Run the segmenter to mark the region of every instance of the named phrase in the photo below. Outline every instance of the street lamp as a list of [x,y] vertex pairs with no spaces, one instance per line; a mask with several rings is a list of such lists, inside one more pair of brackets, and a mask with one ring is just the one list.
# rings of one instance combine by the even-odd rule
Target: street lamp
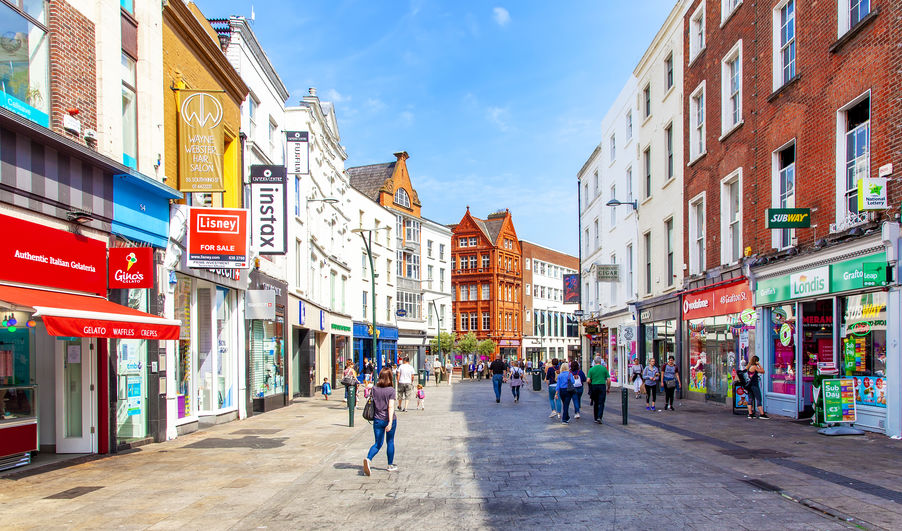
[[351,232],[359,234],[362,238],[369,261],[371,274],[372,294],[372,350],[371,354],[376,360],[376,374],[374,374],[374,383],[376,380],[376,375],[381,368],[381,360],[377,355],[377,335],[376,312],[376,304],[377,298],[376,293],[375,272],[372,251],[372,234],[378,230],[390,230],[390,226],[386,226],[375,229],[368,229],[362,228],[352,229]]
[[638,200],[628,201],[621,201],[613,198],[607,202],[605,206],[611,207],[615,207],[623,205],[629,205],[633,207],[633,210],[638,210]]

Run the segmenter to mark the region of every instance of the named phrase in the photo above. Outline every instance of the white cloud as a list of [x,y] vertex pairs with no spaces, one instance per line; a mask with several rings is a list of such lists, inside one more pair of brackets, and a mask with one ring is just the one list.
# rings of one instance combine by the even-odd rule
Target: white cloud
[[505,132],[509,131],[510,127],[508,123],[509,112],[507,108],[495,107],[491,106],[486,109],[486,117],[489,121],[497,126],[500,131]]
[[502,7],[494,7],[493,10],[493,17],[496,23],[500,26],[506,26],[510,21],[510,14],[508,10]]
[[403,124],[409,126],[413,124],[414,120],[414,114],[409,111],[403,111],[400,113],[400,117]]
[[331,101],[336,104],[339,103],[346,102],[351,100],[351,96],[345,96],[343,95],[333,88],[326,91],[326,101]]
[[374,113],[379,112],[385,109],[386,105],[380,99],[374,98],[368,98],[366,102],[366,106],[369,111]]

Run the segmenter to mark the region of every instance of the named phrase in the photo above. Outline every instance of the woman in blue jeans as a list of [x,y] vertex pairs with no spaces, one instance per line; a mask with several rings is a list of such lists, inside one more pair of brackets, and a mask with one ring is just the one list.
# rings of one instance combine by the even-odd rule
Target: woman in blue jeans
[[394,416],[395,405],[397,400],[395,390],[393,386],[393,374],[391,368],[385,367],[380,371],[377,383],[373,390],[373,399],[375,407],[375,414],[373,424],[375,443],[370,449],[367,456],[364,460],[363,467],[365,475],[370,476],[371,472],[371,461],[382,447],[384,438],[387,442],[388,471],[394,471],[399,468],[393,464],[394,454],[394,438],[398,421]]
[[557,395],[556,388],[559,361],[556,359],[552,359],[549,365],[546,366],[546,373],[545,378],[548,388],[548,394],[551,411],[549,418],[560,416],[561,406],[561,402]]
[[574,360],[570,365],[570,371],[574,379],[574,388],[573,401],[575,413],[574,418],[579,419],[580,417],[581,400],[587,378],[584,372],[582,371],[578,362]]
[[569,369],[568,363],[562,363],[560,366],[560,372],[557,379],[556,390],[557,388],[557,397],[562,401],[561,418],[561,423],[568,424],[570,420],[569,411],[569,406],[574,394],[574,378]]

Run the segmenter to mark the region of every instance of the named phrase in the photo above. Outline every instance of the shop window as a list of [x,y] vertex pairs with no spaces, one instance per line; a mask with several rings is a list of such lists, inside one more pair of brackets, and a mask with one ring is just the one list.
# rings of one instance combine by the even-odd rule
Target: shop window
[[[147,341],[142,339],[119,339],[117,347],[117,394],[116,416],[117,422],[116,431],[118,439],[123,440],[143,438],[147,436],[148,405],[147,382]],[[148,312],[147,297],[147,290],[141,289],[128,290],[128,307],[144,312]]]
[[37,123],[49,128],[50,97],[48,88],[49,84],[49,41],[46,30],[43,26],[46,16],[43,2],[26,1],[16,3],[20,5],[16,8],[0,3],[0,66],[0,89],[3,93],[0,99],[0,106]]
[[176,363],[177,403],[177,414],[179,419],[196,415],[196,406],[193,388],[194,383],[193,378],[194,370],[192,340],[192,317],[194,313],[191,308],[192,304],[192,279],[178,275],[175,296],[175,318],[181,322]]
[[770,338],[768,342],[771,346],[766,370],[767,386],[767,391],[781,394],[796,395],[796,345],[795,341],[797,320],[795,304],[790,304],[768,309],[769,319],[768,325]]
[[886,356],[887,350],[887,292],[875,292],[841,298],[843,323],[840,335],[842,348],[840,361],[844,375],[855,379],[855,398],[857,404],[883,408],[887,406]]
[[253,320],[252,324],[250,348],[253,380],[253,393],[255,398],[263,398],[284,393],[284,355],[282,335],[283,322],[273,321]]
[[688,324],[689,336],[689,354],[688,387],[690,391],[705,394],[707,399],[722,402],[732,398],[732,375],[740,360],[748,360],[754,355],[755,333],[755,321],[747,323],[740,320],[740,313],[690,320]]

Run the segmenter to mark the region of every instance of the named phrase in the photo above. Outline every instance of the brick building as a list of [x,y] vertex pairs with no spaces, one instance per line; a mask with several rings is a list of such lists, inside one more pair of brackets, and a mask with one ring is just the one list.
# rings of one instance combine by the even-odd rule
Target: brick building
[[[885,193],[887,207],[898,203],[900,187],[893,173],[900,163],[899,105],[900,29],[894,22],[902,13],[898,1],[812,3],[787,0],[754,3],[737,0],[695,0],[684,15],[684,148],[686,155],[684,213],[687,221],[684,251],[688,261],[683,298],[684,367],[689,368],[689,397],[731,402],[730,373],[740,359],[756,355],[763,360],[767,377],[763,385],[767,410],[789,416],[810,416],[813,378],[817,362],[843,364],[849,348],[864,362],[843,369],[846,376],[862,378],[887,374],[893,397],[881,405],[860,403],[859,424],[872,430],[900,432],[899,351],[887,350],[887,338],[899,336],[898,326],[871,328],[861,343],[852,342],[845,323],[863,308],[883,315],[899,312],[885,292],[897,289],[886,269],[893,268],[898,246],[898,211],[859,209],[859,194],[874,191]],[[810,208],[810,216],[798,227],[770,228],[771,208]],[[861,280],[873,268],[874,281]],[[889,176],[888,182],[867,181]]]
[[484,220],[472,216],[468,208],[460,223],[452,226],[451,258],[454,331],[458,337],[473,331],[479,340],[490,339],[496,343],[496,353],[500,353],[505,359],[519,359],[522,339],[522,257],[520,245],[509,210],[499,211],[491,214]]

